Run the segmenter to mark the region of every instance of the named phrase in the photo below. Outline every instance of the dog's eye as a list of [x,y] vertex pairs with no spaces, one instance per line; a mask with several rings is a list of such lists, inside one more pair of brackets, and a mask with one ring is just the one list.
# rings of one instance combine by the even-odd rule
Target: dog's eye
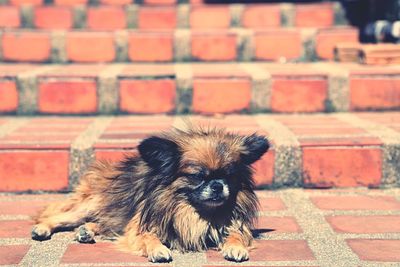
[[206,175],[204,171],[198,171],[200,172],[192,173],[185,173],[184,175],[189,178],[192,179],[200,180],[204,179]]

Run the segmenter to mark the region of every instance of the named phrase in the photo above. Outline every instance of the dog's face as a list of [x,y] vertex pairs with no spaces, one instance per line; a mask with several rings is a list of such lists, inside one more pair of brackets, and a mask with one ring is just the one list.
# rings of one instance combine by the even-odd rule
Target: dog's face
[[239,191],[252,186],[251,173],[249,166],[260,158],[269,149],[269,144],[266,138],[258,135],[243,136],[231,134],[217,130],[201,131],[177,132],[173,135],[162,137],[152,137],[144,140],[139,146],[139,152],[147,164],[153,171],[170,189],[175,191],[180,196],[186,199],[196,208],[204,210],[213,210],[234,199]]

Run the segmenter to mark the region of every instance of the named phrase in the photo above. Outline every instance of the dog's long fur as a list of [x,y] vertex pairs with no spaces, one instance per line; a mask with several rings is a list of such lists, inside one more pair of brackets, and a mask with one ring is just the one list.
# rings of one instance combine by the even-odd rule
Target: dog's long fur
[[[223,130],[213,129],[191,129],[184,131],[176,129],[168,133],[146,139],[138,147],[139,153],[127,157],[118,164],[97,161],[83,176],[73,195],[64,202],[52,204],[37,216],[32,238],[39,239],[48,238],[55,229],[63,227],[77,227],[84,224],[86,234],[118,235],[119,248],[146,255],[153,261],[169,260],[165,246],[182,251],[200,251],[206,249],[212,244],[224,250],[225,257],[235,259],[234,248],[242,249],[251,245],[252,237],[251,231],[257,210],[257,199],[255,195],[250,164],[259,159],[267,150],[269,145],[266,139],[257,135],[243,136],[227,133]],[[230,170],[230,181],[231,195],[222,208],[204,209],[191,204],[187,195],[188,190],[195,187],[194,182],[183,174],[193,171],[193,164],[204,166],[210,170]],[[247,259],[245,254],[241,260]]]

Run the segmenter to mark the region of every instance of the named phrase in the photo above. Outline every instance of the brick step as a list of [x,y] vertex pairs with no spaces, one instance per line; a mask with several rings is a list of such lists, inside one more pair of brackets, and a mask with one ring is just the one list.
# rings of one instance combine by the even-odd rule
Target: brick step
[[299,113],[381,110],[400,110],[400,68],[396,66],[371,67],[350,63],[313,63],[291,64],[251,63],[182,63],[176,64],[80,64],[58,65],[0,64],[0,113],[15,113],[19,115],[42,114],[58,115],[63,114],[158,114],[163,113],[182,114],[191,113],[204,114],[227,113],[257,113],[262,112],[285,113]]
[[358,30],[350,27],[331,27],[333,28],[320,29],[280,28],[255,30],[239,28],[227,30],[191,30],[187,29],[158,31],[142,30],[102,31],[76,31],[14,30],[5,30],[0,33],[0,59],[4,62],[44,62],[63,63],[70,62],[87,63],[110,62],[161,62],[184,61],[229,61],[269,61],[290,62],[332,59],[334,55],[334,48],[337,43],[344,42],[358,42]]
[[[271,150],[255,166],[255,181],[259,187],[301,186],[308,187],[351,187],[362,186],[366,187],[395,186],[400,183],[399,161],[400,157],[400,112],[386,112],[384,113],[352,113],[301,115],[236,115],[213,117],[190,116],[190,120],[196,124],[222,126],[240,133],[246,134],[257,132],[268,136],[272,144]],[[2,117],[0,123],[0,191],[19,191],[34,190],[58,191],[70,189],[93,159],[119,160],[127,153],[136,153],[135,149],[141,139],[155,132],[168,129],[174,126],[181,127],[183,118],[176,116],[130,116],[108,117]]]
[[135,29],[169,29],[182,28],[205,29],[226,29],[232,27],[257,28],[274,27],[313,27],[322,28],[347,24],[342,7],[339,3],[295,4],[246,4],[198,5],[181,4],[169,6],[139,5],[135,4],[123,5],[112,5],[105,3],[95,6],[74,6],[56,5],[18,6],[7,5],[0,7],[0,27],[11,28],[63,29],[82,28],[94,30],[114,30],[130,28]]

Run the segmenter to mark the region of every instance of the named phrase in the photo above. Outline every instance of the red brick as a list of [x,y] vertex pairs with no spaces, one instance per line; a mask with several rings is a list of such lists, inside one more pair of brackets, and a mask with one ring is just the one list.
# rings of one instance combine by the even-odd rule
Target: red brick
[[126,28],[127,24],[125,11],[124,11],[123,7],[117,6],[99,6],[97,7],[92,7],[88,8],[87,13],[87,27],[91,29],[100,30],[108,30],[121,29]]
[[312,202],[319,208],[325,210],[400,210],[400,202],[393,197],[383,196],[365,196],[359,195],[357,196],[331,196],[311,197]]
[[371,234],[376,233],[400,233],[400,216],[390,216],[331,216],[325,217],[335,231],[341,233]]
[[116,52],[115,51],[114,40],[113,33],[91,32],[71,32],[67,33],[66,40],[66,51],[68,59],[72,61],[79,62],[110,62],[114,60]]
[[120,150],[112,149],[96,149],[95,154],[95,158],[98,160],[107,160],[113,162],[117,162],[123,159],[127,155],[133,154],[135,150],[128,150],[118,149]]
[[0,222],[0,238],[26,238],[30,237],[30,234],[33,223],[32,221],[22,220],[3,220],[1,221]]
[[144,3],[147,5],[172,5],[177,3],[177,0],[143,0],[143,4]]
[[193,111],[200,113],[225,113],[245,110],[249,109],[251,96],[251,84],[249,80],[241,79],[195,79],[193,83]]
[[305,80],[285,79],[275,79],[272,86],[271,103],[271,109],[275,112],[320,112],[325,110],[325,102],[328,96],[328,85],[326,80],[309,79]]
[[85,5],[88,3],[88,0],[54,0],[54,3],[58,5],[67,6]]
[[48,60],[50,57],[51,48],[50,41],[50,37],[48,33],[32,32],[5,32],[2,39],[3,57],[4,61],[26,61],[39,62]]
[[208,29],[225,28],[229,28],[230,24],[230,12],[228,6],[214,6],[212,5],[208,6],[202,5],[197,6],[192,6],[190,14],[190,24],[191,28],[196,29]]
[[298,233],[302,232],[301,228],[293,217],[283,217],[261,216],[263,217],[258,217],[256,227],[256,229],[267,234],[280,233]]
[[296,5],[295,18],[295,26],[300,27],[328,27],[333,25],[334,21],[334,12],[332,4],[328,3],[321,4],[314,4]]
[[97,100],[96,81],[44,81],[39,84],[39,94],[38,101],[39,111],[45,113],[67,114],[74,113],[78,114],[83,113],[93,113],[97,111]]
[[162,79],[158,80],[120,80],[120,107],[121,111],[132,113],[164,113],[173,111],[175,107],[176,89],[175,81],[170,79]]
[[212,61],[232,61],[236,60],[237,56],[236,45],[236,35],[227,33],[226,34],[222,33],[214,34],[216,33],[192,33],[191,47],[192,57],[197,60]]
[[173,61],[173,38],[171,33],[132,33],[129,38],[129,57],[131,61],[155,62],[164,61]]
[[271,211],[286,210],[286,207],[282,200],[278,197],[266,197],[260,196],[258,197],[260,204],[260,211]]
[[400,240],[381,240],[373,239],[375,240],[357,239],[353,240],[347,240],[347,242],[350,247],[358,256],[362,260],[368,261],[391,262],[400,262]]
[[115,244],[108,242],[100,242],[102,243],[88,244],[73,244],[69,245],[61,260],[61,263],[108,263],[131,262],[135,262],[144,263],[148,261],[146,257],[138,256],[124,252],[118,251]]
[[42,6],[34,8],[34,23],[35,27],[45,29],[68,29],[72,28],[73,24],[73,14],[71,8],[66,7],[54,6]]
[[19,9],[18,7],[8,6],[0,6],[0,27],[19,27],[21,24],[20,18]]
[[31,215],[29,216],[35,215],[38,211],[42,210],[45,205],[49,203],[49,201],[35,201],[31,200],[27,201],[19,201],[21,200],[13,202],[9,201],[0,201],[0,214],[7,215]]
[[392,78],[351,78],[350,83],[350,104],[351,110],[358,110],[387,109],[400,108],[400,79]]
[[259,5],[246,5],[241,18],[242,26],[248,28],[254,28],[275,27],[279,27],[281,24],[281,13],[279,5],[270,5],[263,4]]
[[43,150],[39,151],[0,151],[0,191],[15,191],[38,190],[61,190],[67,188],[68,184],[69,151],[48,151]]
[[303,148],[303,161],[304,181],[305,185],[322,187],[329,186],[347,187],[352,186],[376,186],[380,185],[382,165],[382,151],[377,148],[361,148],[357,147],[345,148],[333,148],[321,147],[319,148]]
[[330,60],[334,58],[334,47],[339,43],[345,42],[348,43],[358,43],[358,32],[356,29],[346,28],[333,28],[331,29],[319,30],[316,36],[316,53],[319,58],[324,59],[330,59]]
[[268,153],[264,155],[261,159],[253,164],[253,168],[255,169],[255,172],[253,177],[257,186],[263,186],[270,185],[273,183],[274,169],[274,162],[275,156],[273,151],[269,151]]
[[100,0],[98,1],[102,4],[109,5],[124,5],[131,4],[132,2],[132,0]]
[[17,87],[15,81],[5,81],[7,80],[1,81],[0,79],[0,100],[1,98],[0,107],[0,113],[5,112],[13,112],[17,110],[18,104],[18,94]]
[[298,30],[291,30],[280,29],[276,30],[266,30],[260,31],[255,33],[254,39],[255,47],[255,58],[259,60],[277,60],[283,58],[287,60],[296,59],[300,57],[302,52],[302,43],[300,33]]
[[[255,243],[255,249],[251,250],[249,255],[250,261],[286,261],[309,260],[315,260],[312,252],[308,246],[306,241],[302,240],[257,240]],[[219,261],[224,261],[224,260],[220,252],[214,251],[208,251],[207,254],[208,261],[212,262]]]
[[138,15],[138,28],[143,29],[174,29],[177,23],[176,18],[177,16],[175,7],[140,7]]
[[9,0],[8,2],[13,5],[21,6],[22,5],[31,5],[35,6],[43,4],[44,0]]
[[0,248],[0,264],[2,265],[6,265],[19,264],[28,251],[30,247],[29,245],[1,245]]

